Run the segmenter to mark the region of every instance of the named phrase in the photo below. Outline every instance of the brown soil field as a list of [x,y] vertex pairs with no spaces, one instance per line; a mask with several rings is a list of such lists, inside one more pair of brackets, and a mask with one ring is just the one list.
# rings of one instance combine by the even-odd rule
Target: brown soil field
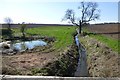
[[31,70],[34,68],[41,68],[48,64],[48,63],[52,62],[56,60],[57,55],[55,55],[56,51],[54,51],[51,47],[50,49],[51,45],[47,45],[49,46],[35,47],[34,49],[23,51],[25,52],[19,52],[15,54],[11,55],[4,54],[0,55],[0,58],[2,55],[2,74],[15,75],[19,75],[17,74],[22,75],[32,75]]
[[18,54],[13,56],[3,56],[2,60],[3,59],[2,63],[3,61],[2,65],[3,63],[2,67],[3,65],[3,70],[2,70],[4,75],[4,73],[7,74],[13,74],[11,75],[15,74],[14,75],[18,74],[17,72],[22,75],[32,75],[31,72],[32,69],[35,68],[42,68],[42,67],[50,62],[54,61],[55,59],[55,55],[52,53],[26,53],[22,54]]
[[120,37],[118,36],[120,33],[119,26],[120,28],[120,22],[119,24],[117,23],[106,23],[104,24],[93,24],[86,27],[90,30],[90,31],[94,33],[103,34],[116,39],[120,39]]

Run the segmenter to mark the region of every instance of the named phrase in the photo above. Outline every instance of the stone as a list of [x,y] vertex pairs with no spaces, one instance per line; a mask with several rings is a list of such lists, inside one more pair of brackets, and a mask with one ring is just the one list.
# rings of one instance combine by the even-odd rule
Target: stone
[[10,45],[11,41],[7,41],[5,42],[1,42],[0,44],[0,48],[7,49],[9,49],[11,45],[11,43]]
[[2,54],[5,54],[12,55],[16,53],[11,49],[6,49],[2,51]]
[[8,45],[3,43],[1,46],[2,49],[9,49]]

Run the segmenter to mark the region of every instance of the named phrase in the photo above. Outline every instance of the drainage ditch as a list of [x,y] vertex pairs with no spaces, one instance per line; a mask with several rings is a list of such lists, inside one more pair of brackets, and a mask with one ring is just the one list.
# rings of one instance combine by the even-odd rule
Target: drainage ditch
[[78,38],[78,33],[75,37],[75,41],[78,48],[79,57],[78,64],[76,71],[74,75],[76,77],[88,77],[89,76],[87,68],[87,63],[86,54],[86,50],[85,49],[81,44]]
[[87,65],[86,52],[85,48],[83,47],[79,41],[78,36],[80,34],[75,33],[73,34],[74,38],[74,42],[76,43],[74,43],[69,47],[68,48],[66,52],[63,52],[57,60],[53,62],[48,64],[49,65],[44,66],[44,68],[40,69],[33,69],[32,71],[32,75],[47,76],[55,76],[70,77],[87,77],[89,76],[87,68]]
[[85,49],[81,44],[79,41],[78,36],[78,35],[76,32],[73,37],[74,37],[74,42],[76,43],[74,43],[70,46],[68,47],[66,52],[63,52],[57,60],[48,64],[49,65],[45,65],[42,69],[38,68],[38,69],[35,68],[31,69],[31,75],[44,76],[55,76],[70,77],[75,77],[73,76],[78,77],[87,77],[89,76],[88,73],[86,59],[86,53]]

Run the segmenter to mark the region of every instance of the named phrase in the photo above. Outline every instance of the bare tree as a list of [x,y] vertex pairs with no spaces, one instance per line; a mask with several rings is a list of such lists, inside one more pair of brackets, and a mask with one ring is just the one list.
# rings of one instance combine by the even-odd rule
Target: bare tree
[[13,22],[11,18],[10,17],[6,17],[5,19],[4,17],[4,21],[8,24],[8,30],[11,30],[11,23]]
[[6,17],[5,19],[4,17],[4,21],[8,24],[8,34],[6,34],[10,37],[8,38],[12,38],[13,37],[12,33],[13,35],[13,31],[11,29],[11,23],[13,22],[11,18],[10,17]]
[[97,9],[98,5],[96,2],[81,2],[79,7],[77,8],[82,12],[80,14],[81,16],[77,18],[75,16],[75,12],[71,9],[67,9],[64,17],[62,20],[62,21],[65,20],[70,20],[68,21],[75,25],[79,27],[79,33],[81,33],[82,27],[85,23],[90,23],[88,22],[93,21],[99,19],[100,14],[99,16],[100,11],[101,10]]

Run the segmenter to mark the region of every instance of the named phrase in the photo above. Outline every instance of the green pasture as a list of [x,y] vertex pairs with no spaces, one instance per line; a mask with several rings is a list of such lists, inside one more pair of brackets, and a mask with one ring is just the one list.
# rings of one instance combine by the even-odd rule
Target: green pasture
[[[30,36],[27,34],[35,35],[46,36],[51,37],[55,37],[56,41],[53,43],[53,47],[58,50],[59,48],[59,50],[63,49],[68,46],[72,44],[73,43],[73,39],[74,39],[72,34],[75,32],[75,28],[77,27],[74,26],[47,26],[43,27],[39,27],[31,28],[27,28],[27,32],[26,30],[27,36]],[[15,29],[14,30],[14,35],[17,36],[21,36],[21,33],[19,28]]]

